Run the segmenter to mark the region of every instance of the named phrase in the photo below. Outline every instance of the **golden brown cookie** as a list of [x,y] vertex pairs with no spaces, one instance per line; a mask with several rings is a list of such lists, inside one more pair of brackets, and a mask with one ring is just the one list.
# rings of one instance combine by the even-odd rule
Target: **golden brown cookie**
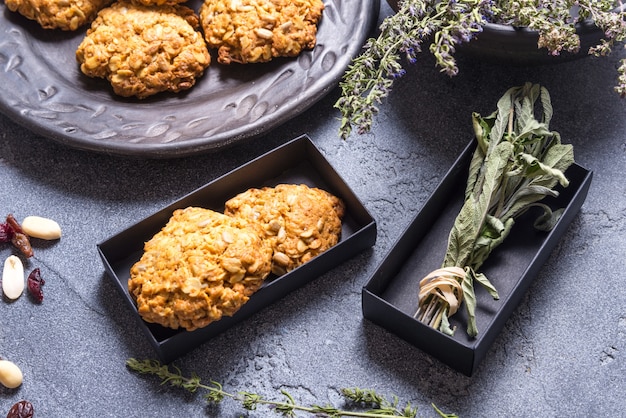
[[261,224],[265,233],[265,237],[273,248],[272,269],[273,274],[281,275],[294,269],[338,243],[341,235],[341,224],[344,213],[344,204],[339,198],[319,188],[312,188],[305,185],[281,184],[272,188],[250,189],[225,202],[225,214]]
[[156,6],[169,5],[182,4],[187,2],[189,0],[130,0],[133,2],[137,4],[148,6]]
[[92,21],[100,10],[113,2],[113,0],[67,0],[63,1],[55,0],[5,0],[5,3],[11,11],[20,13],[27,18],[35,21],[41,25],[44,29],[59,29],[67,31],[73,31],[86,24]]
[[226,316],[233,315],[261,285],[270,272],[272,251],[268,243],[262,239],[257,228],[246,226],[246,222],[207,209],[190,207],[176,210],[164,228],[145,244],[144,253],[139,261],[132,266],[128,286],[129,292],[136,301],[138,312],[145,321],[176,329],[181,327],[190,331],[205,326]]
[[110,82],[116,94],[126,97],[134,96],[144,98],[164,91],[177,92],[191,88],[210,63],[210,56],[199,28],[199,18],[192,9],[181,5],[146,6],[133,3],[127,0],[121,0],[99,12],[76,52],[81,71],[89,77],[104,78]]
[[312,49],[316,44],[317,24],[321,18],[324,7],[322,0],[205,0],[200,9],[201,24],[209,47],[218,49],[218,62],[223,64],[266,62],[276,57],[291,57],[299,55],[304,49]]

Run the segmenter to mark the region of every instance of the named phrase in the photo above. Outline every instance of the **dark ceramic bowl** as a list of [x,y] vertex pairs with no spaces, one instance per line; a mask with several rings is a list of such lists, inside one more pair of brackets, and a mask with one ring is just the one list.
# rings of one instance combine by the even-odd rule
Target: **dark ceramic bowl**
[[[589,21],[576,24],[576,31],[580,38],[581,47],[578,53],[563,52],[557,56],[553,56],[544,48],[539,49],[537,45],[539,36],[537,31],[524,28],[519,28],[508,25],[488,23],[483,26],[483,31],[473,40],[458,47],[457,50],[462,54],[488,61],[520,65],[535,65],[550,64],[574,60],[588,56],[589,47],[597,45],[604,35],[603,31]],[[393,10],[397,12],[399,0],[387,0]],[[620,6],[615,9],[616,11],[623,10],[626,6]]]

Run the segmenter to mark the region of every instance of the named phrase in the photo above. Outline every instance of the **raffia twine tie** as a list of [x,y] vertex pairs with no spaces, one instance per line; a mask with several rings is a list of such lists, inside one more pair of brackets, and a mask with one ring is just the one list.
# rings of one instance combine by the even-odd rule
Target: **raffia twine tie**
[[447,316],[451,316],[455,313],[461,305],[463,300],[463,290],[461,284],[466,274],[463,268],[456,267],[446,267],[435,270],[429,274],[420,281],[420,288],[418,296],[419,307],[414,317],[432,327],[437,328],[441,320],[442,315],[440,301],[448,306]]

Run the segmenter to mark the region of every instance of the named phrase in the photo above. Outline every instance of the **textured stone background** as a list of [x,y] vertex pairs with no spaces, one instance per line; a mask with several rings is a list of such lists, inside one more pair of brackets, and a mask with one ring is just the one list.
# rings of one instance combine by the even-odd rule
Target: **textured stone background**
[[[0,302],[0,355],[21,365],[26,378],[22,387],[15,391],[0,389],[0,412],[21,398],[31,400],[40,417],[96,417],[272,416],[266,408],[247,413],[236,403],[226,400],[218,407],[206,407],[201,394],[190,395],[128,372],[123,364],[128,357],[150,358],[154,355],[106,274],[96,252],[96,244],[183,195],[296,136],[307,133],[362,200],[378,222],[378,240],[375,247],[336,268],[175,362],[183,371],[221,382],[227,391],[249,390],[273,399],[285,388],[302,404],[342,404],[337,391],[343,387],[371,388],[419,407],[419,416],[435,416],[430,403],[465,417],[500,416],[620,416],[626,409],[626,305],[626,291],[621,274],[625,271],[626,187],[623,178],[626,166],[626,103],[613,92],[618,60],[626,55],[622,52],[608,59],[587,59],[553,66],[513,67],[460,59],[460,74],[452,79],[440,73],[427,53],[400,80],[384,105],[371,133],[342,141],[337,137],[338,114],[332,107],[340,92],[336,89],[305,113],[264,136],[217,153],[172,160],[142,160],[114,157],[70,149],[30,132],[0,115],[0,210],[20,218],[34,213],[56,219],[65,229],[61,242],[37,249],[33,264],[40,267],[46,280],[44,304],[35,307],[26,297],[12,303]],[[465,377],[361,317],[361,288],[472,136],[470,112],[490,113],[505,90],[528,81],[541,83],[550,90],[555,111],[552,128],[562,133],[563,140],[574,144],[578,163],[594,171],[594,179],[586,202],[473,377]],[[0,256],[3,260],[12,253],[9,246],[1,245]],[[391,12],[383,3],[382,16]]]

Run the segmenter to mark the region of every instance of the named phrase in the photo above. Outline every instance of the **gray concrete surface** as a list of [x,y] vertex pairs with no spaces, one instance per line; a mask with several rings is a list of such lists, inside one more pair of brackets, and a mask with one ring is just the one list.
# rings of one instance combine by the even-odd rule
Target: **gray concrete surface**
[[[626,210],[626,103],[613,92],[616,64],[625,54],[621,52],[607,59],[587,59],[559,65],[524,68],[461,60],[459,77],[442,76],[426,53],[408,72],[382,107],[372,133],[342,141],[337,136],[336,88],[308,111],[262,137],[219,152],[175,160],[141,160],[109,156],[70,149],[32,133],[0,115],[0,211],[21,218],[31,213],[51,217],[60,223],[65,231],[61,242],[38,247],[31,265],[40,267],[46,280],[44,304],[37,306],[24,297],[13,303],[0,302],[0,355],[21,365],[25,383],[17,390],[0,389],[0,415],[21,398],[34,402],[38,417],[278,417],[265,407],[249,413],[228,399],[217,407],[207,407],[201,393],[191,394],[159,384],[156,379],[138,376],[125,369],[126,358],[154,358],[151,348],[137,331],[132,315],[105,274],[95,244],[185,194],[301,133],[308,133],[377,219],[379,233],[375,247],[338,267],[175,362],[186,373],[196,372],[202,379],[220,381],[229,392],[248,390],[276,400],[281,389],[289,390],[300,404],[342,404],[337,391],[343,387],[369,388],[419,407],[418,417],[435,417],[431,404],[464,417],[626,416],[626,289],[624,285]],[[473,377],[465,377],[361,317],[361,288],[472,136],[470,112],[490,113],[505,90],[528,81],[541,83],[551,91],[555,112],[552,127],[574,146],[578,163],[595,172],[588,199]],[[12,254],[10,246],[0,244],[0,259]]]

